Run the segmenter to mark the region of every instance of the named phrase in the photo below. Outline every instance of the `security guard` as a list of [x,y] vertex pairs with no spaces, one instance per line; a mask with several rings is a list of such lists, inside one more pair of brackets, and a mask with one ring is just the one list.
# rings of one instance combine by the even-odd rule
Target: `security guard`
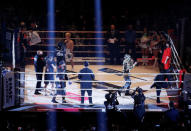
[[35,93],[33,93],[37,95],[42,94],[38,91],[40,91],[39,88],[41,88],[42,74],[43,76],[42,72],[43,74],[43,67],[45,66],[45,62],[42,56],[43,54],[44,53],[40,50],[38,51],[37,52],[37,53],[34,58],[34,64],[36,75],[37,80]]
[[[160,98],[161,88],[167,88],[168,86],[167,82],[165,82],[165,76],[166,75],[160,74],[159,74],[154,78],[154,82],[151,87],[151,88],[155,87],[156,89],[157,98],[156,102],[159,103],[160,103]],[[156,82],[158,81],[164,81],[164,82]],[[164,73],[164,71],[161,71],[161,73]]]

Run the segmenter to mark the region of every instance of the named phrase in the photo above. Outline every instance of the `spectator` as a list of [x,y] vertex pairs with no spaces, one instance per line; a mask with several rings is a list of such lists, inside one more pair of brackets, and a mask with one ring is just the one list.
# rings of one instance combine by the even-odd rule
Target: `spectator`
[[159,47],[160,37],[156,31],[154,31],[152,36],[151,37],[151,46],[152,52],[155,57],[155,61],[154,62],[153,67],[156,67],[158,63],[157,62],[159,50]]
[[[120,38],[119,33],[115,28],[115,26],[113,23],[111,26],[110,24],[110,29],[108,30],[106,34],[106,38],[108,46],[109,53],[110,63],[111,64],[120,64],[120,57],[119,42]],[[115,59],[117,60],[114,60]]]
[[162,59],[162,53],[163,55],[162,49],[159,49],[158,56],[157,55],[158,60],[157,58],[158,66],[160,72],[163,71],[163,65],[161,61]]
[[79,73],[93,73],[91,74],[79,74],[78,77],[80,80],[85,81],[91,81],[90,82],[82,82],[80,83],[81,95],[81,104],[84,104],[84,99],[85,91],[87,91],[89,99],[89,104],[93,104],[92,99],[92,82],[91,82],[93,79],[94,81],[95,77],[92,70],[88,68],[89,64],[86,60],[84,63],[85,68],[82,69],[82,71],[81,69]]
[[37,47],[36,46],[37,44],[41,43],[41,39],[37,31],[34,31],[33,28],[30,28],[29,31],[29,40],[30,50],[32,51],[36,49]]
[[37,26],[36,22],[32,22],[31,21],[30,28],[34,31],[38,30],[38,24]]
[[168,123],[168,127],[172,127],[170,128],[174,127],[172,128],[177,129],[180,117],[179,112],[176,108],[175,110],[174,102],[172,101],[170,101],[168,107],[169,105],[169,110],[167,110],[165,114],[166,120]]
[[25,27],[23,22],[21,22],[21,26],[19,36],[17,42],[18,40],[19,45],[20,49],[19,47],[20,50],[20,54],[19,59],[20,57],[19,62],[21,67],[25,67],[25,56],[27,51],[28,45],[28,41],[29,43],[28,38],[28,33],[26,32],[27,30],[27,28]]
[[126,53],[129,54],[130,54],[134,61],[136,61],[136,57],[137,59],[136,54],[136,44],[135,46],[136,40],[136,31],[133,30],[133,25],[128,25],[128,29],[125,33],[126,43],[127,43],[126,48]]
[[[144,28],[143,35],[141,38],[141,44],[140,46],[142,49],[141,48],[142,52],[142,57],[143,59],[148,58],[149,52],[149,47],[150,43],[148,42],[150,42],[149,35],[147,31],[147,28]],[[143,60],[143,65],[147,65],[147,62],[149,61]]]
[[160,40],[158,44],[159,46],[158,59],[158,67],[160,72],[163,71],[163,67],[162,58],[163,54],[166,44],[166,39],[160,32]]

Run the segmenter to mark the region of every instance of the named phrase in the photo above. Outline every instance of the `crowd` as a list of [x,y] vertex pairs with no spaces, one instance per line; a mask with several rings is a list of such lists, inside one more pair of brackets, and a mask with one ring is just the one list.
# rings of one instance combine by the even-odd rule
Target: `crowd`
[[[153,62],[153,66],[155,67],[161,63],[162,55],[163,52],[168,41],[162,33],[161,31],[148,31],[147,28],[144,28],[143,33],[137,33],[136,30],[133,29],[133,25],[132,24],[128,25],[128,26],[127,30],[123,33],[119,33],[119,30],[117,30],[115,25],[113,24],[112,24],[107,32],[105,37],[107,45],[108,50],[109,52],[110,64],[121,64],[120,58],[126,54],[130,54],[135,62],[136,60],[137,62],[137,58],[143,58],[138,60],[140,61],[138,62],[142,62],[143,65],[147,65],[149,62],[149,57],[152,58]],[[115,58],[118,61],[114,61]]]
[[[104,49],[104,55],[109,58],[109,64],[121,64],[122,56],[123,58],[124,54],[129,54],[133,57],[134,61],[137,61],[137,58],[144,58],[138,60],[144,64],[142,65],[146,65],[150,62],[148,58],[152,58],[153,62],[153,66],[157,66],[160,61],[161,54],[165,47],[165,42],[166,44],[167,40],[161,32],[162,31],[149,31],[146,27],[143,29],[143,33],[139,33],[134,29],[132,24],[128,24],[127,30],[123,31],[119,31],[116,26],[115,24],[111,24],[109,30],[102,36],[106,39],[103,41]],[[27,30],[26,25],[26,23],[22,22],[21,22],[20,26],[18,29],[19,33],[17,39],[18,37],[18,45],[21,45],[20,49],[21,55],[19,56],[24,56],[24,52],[30,54],[35,52],[37,47],[41,49],[46,49],[47,51],[47,46],[43,46],[41,45],[47,44],[48,40],[41,40],[39,34],[35,31],[38,30],[38,25],[35,23],[31,23],[31,25]],[[86,57],[89,56],[95,56],[95,53],[91,53],[92,51],[96,51],[96,48],[92,45],[95,45],[94,34],[88,33],[79,33],[81,34],[76,33],[72,33],[70,37],[72,37],[75,48],[73,47],[75,52],[75,56],[79,57],[80,56]],[[172,38],[176,39],[174,34],[174,30],[169,30],[169,34]],[[90,51],[90,53],[81,53],[84,51]],[[70,31],[77,31],[77,29],[72,29],[72,27]],[[66,39],[65,36],[60,36],[64,39]],[[28,34],[24,31],[29,30]],[[56,41],[55,45],[58,45],[56,44],[60,41]],[[44,35],[40,34],[43,38],[44,38]],[[23,60],[23,57],[20,57],[21,60]],[[28,53],[26,52],[27,48],[28,49]],[[103,39],[101,38],[96,38],[99,39]],[[85,46],[88,45],[87,47]],[[27,55],[30,56],[32,55]]]

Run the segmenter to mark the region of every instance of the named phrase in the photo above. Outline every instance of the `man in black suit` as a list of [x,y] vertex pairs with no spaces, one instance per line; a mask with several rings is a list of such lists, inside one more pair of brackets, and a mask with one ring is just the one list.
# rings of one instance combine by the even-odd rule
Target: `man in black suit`
[[43,73],[43,69],[45,65],[45,63],[44,59],[42,55],[43,55],[43,52],[40,50],[38,50],[37,53],[34,58],[34,62],[35,72],[37,73],[36,76],[37,80],[36,89],[34,94],[37,95],[41,94],[39,91],[41,90],[38,88],[41,88],[41,84]]
[[111,27],[110,28],[107,32],[106,35],[106,39],[107,45],[109,52],[110,64],[120,64],[120,54],[119,45],[120,37],[119,33],[116,29],[114,24],[113,24],[109,26]]

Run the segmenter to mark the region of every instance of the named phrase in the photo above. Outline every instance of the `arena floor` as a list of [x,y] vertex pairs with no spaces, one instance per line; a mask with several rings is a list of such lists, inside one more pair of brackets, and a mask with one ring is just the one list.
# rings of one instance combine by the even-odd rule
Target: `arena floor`
[[[122,66],[120,65],[90,65],[89,68],[92,69],[95,74],[95,82],[96,81],[93,85],[93,100],[94,106],[97,105],[102,108],[104,107],[105,95],[108,91],[105,90],[107,89],[117,89],[123,86],[125,82],[111,82],[114,81],[122,81],[124,80],[122,75],[120,74],[108,74],[111,73],[122,73]],[[151,90],[150,87],[152,85],[154,77],[159,73],[158,69],[151,66],[136,66],[135,68],[131,70],[131,73],[137,73],[131,75],[132,84],[130,89],[136,89],[137,86],[141,87],[144,91],[144,95],[146,96],[146,102],[145,100],[146,105],[150,105],[152,106],[159,107],[162,103],[166,103],[170,102],[168,97],[167,96],[167,92],[162,90],[161,95],[161,103],[157,106],[156,99],[156,90],[152,88]],[[25,90],[24,103],[27,104],[48,105],[52,105],[53,103],[51,101],[52,97],[49,93],[48,96],[45,96],[44,91],[41,91],[42,95],[34,95],[34,91],[36,84],[36,77],[34,73],[34,66],[32,65],[27,65],[25,69],[26,74],[25,75],[25,79],[26,81],[25,86]],[[68,105],[73,105],[73,107],[79,107],[80,101],[80,86],[78,82],[73,82],[70,85],[68,81],[67,83],[66,89],[67,95],[67,96],[66,100]],[[118,94],[118,100],[121,108],[126,108],[128,107],[133,108],[133,100],[130,96],[126,96],[122,93],[121,97]],[[71,66],[67,65],[68,72],[73,72],[78,73],[83,67],[83,65],[75,65],[74,69],[75,70],[71,71]],[[69,77],[70,81],[76,81],[78,80],[77,75],[78,74],[70,74]],[[61,96],[58,95],[57,100],[59,103],[59,108],[61,108]],[[88,97],[85,97],[85,104],[89,105],[88,104]],[[49,84],[47,89],[51,90],[51,85]],[[155,73],[153,74],[138,74],[140,73]],[[42,82],[42,87],[44,87],[44,82]],[[106,73],[104,74],[96,74],[97,73]],[[87,94],[84,95],[87,96]],[[65,104],[64,107],[66,107]],[[48,107],[51,108],[51,106]],[[68,97],[71,96],[73,97]]]

